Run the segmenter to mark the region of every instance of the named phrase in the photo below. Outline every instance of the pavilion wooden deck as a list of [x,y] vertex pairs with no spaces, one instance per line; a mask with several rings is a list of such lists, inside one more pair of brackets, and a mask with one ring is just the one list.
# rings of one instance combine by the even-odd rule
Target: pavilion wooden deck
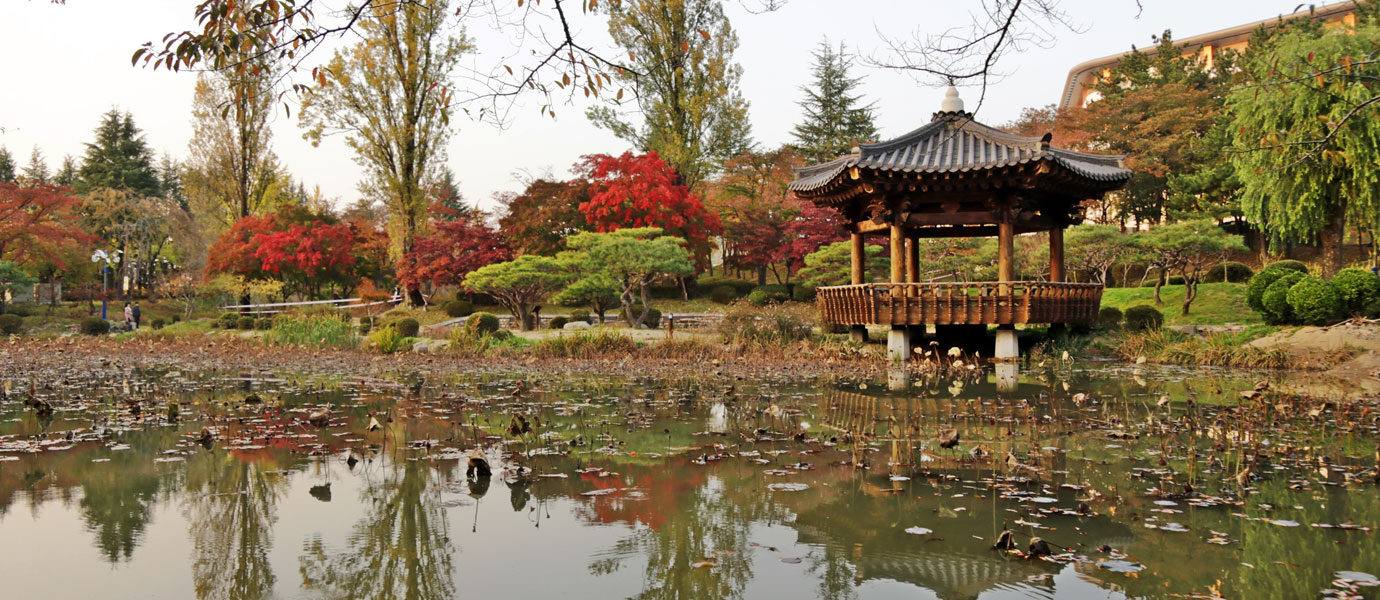
[[1009,325],[1031,323],[1092,323],[1096,320],[1103,288],[1099,284],[1054,282],[1021,282],[920,283],[876,283],[823,287],[818,289],[817,302],[823,320],[830,323],[852,325]]

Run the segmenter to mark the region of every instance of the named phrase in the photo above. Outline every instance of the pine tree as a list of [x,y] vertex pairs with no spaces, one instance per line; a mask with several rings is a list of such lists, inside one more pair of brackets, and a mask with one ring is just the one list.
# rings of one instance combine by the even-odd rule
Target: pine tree
[[469,216],[473,209],[466,203],[455,182],[455,175],[449,166],[443,166],[438,177],[430,185],[429,194],[433,205],[443,207],[447,210],[433,212],[433,217],[440,218],[447,221]]
[[874,121],[874,103],[861,105],[862,96],[855,91],[863,78],[849,76],[849,71],[853,65],[853,58],[847,54],[845,46],[841,44],[836,52],[826,39],[814,53],[813,84],[801,88],[807,97],[798,103],[804,111],[804,120],[793,129],[799,153],[809,162],[821,162],[831,160],[850,151],[853,143],[874,141],[878,134]]
[[100,124],[95,131],[96,139],[94,143],[88,143],[76,186],[77,191],[83,194],[97,188],[130,191],[143,196],[158,196],[161,191],[160,181],[153,162],[152,154],[130,114],[113,109],[104,115]]
[[61,186],[70,187],[74,186],[79,178],[79,173],[78,166],[75,160],[72,156],[68,155],[64,157],[61,167],[53,177],[53,183]]
[[23,169],[23,178],[30,182],[41,183],[48,183],[50,178],[50,173],[48,167],[40,149],[36,146],[34,146],[31,153],[28,165]]
[[0,146],[0,183],[14,183],[16,174],[16,166],[10,152],[4,146]]

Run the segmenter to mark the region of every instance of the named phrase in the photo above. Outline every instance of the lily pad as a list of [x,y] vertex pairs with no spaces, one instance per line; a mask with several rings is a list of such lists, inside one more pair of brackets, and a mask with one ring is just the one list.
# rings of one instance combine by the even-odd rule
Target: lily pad
[[905,529],[906,533],[914,535],[926,535],[932,533],[932,529],[916,526]]

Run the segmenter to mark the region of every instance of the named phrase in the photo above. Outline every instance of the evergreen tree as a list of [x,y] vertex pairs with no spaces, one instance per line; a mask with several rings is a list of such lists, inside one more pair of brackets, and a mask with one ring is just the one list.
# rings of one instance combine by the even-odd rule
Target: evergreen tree
[[14,183],[16,174],[16,166],[10,152],[4,146],[0,146],[0,183]]
[[130,191],[142,196],[158,196],[162,190],[151,152],[129,113],[121,113],[115,108],[104,115],[100,124],[95,131],[96,142],[85,144],[87,148],[76,186],[78,192],[85,193],[97,188],[105,188]]
[[34,146],[31,153],[28,165],[23,169],[23,177],[30,182],[43,183],[48,183],[50,178],[50,173],[48,167],[40,149],[36,146]]
[[804,111],[804,120],[795,126],[793,132],[799,153],[810,163],[827,161],[850,152],[853,143],[875,141],[878,134],[874,121],[874,103],[861,105],[862,95],[855,93],[863,78],[849,76],[849,71],[853,65],[853,58],[847,54],[845,46],[841,43],[836,52],[826,39],[813,54],[814,64],[812,69],[814,84],[800,88],[807,97],[798,103]]
[[655,152],[676,170],[677,183],[699,193],[700,183],[719,169],[723,162],[751,148],[748,104],[738,88],[743,69],[731,60],[739,42],[718,0],[629,0],[609,4],[609,34],[632,58],[635,71],[621,71],[616,79],[632,87],[643,122],[639,127],[608,106],[589,110],[591,121],[635,145],[642,153]]
[[466,203],[455,182],[455,175],[449,166],[443,166],[438,177],[431,184],[429,192],[432,205],[443,207],[447,210],[433,211],[433,216],[447,221],[454,220],[471,215],[473,209]]
[[71,187],[75,185],[79,178],[79,170],[75,160],[72,156],[68,155],[64,157],[61,167],[53,177],[53,183],[60,186]]
[[160,162],[158,170],[159,181],[164,197],[175,201],[180,209],[185,211],[189,210],[189,205],[182,182],[183,165],[168,154],[164,154]]

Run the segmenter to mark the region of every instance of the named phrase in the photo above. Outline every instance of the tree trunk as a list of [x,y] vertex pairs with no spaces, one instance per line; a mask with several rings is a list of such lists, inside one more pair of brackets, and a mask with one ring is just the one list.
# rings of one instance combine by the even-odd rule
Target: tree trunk
[[1154,298],[1156,305],[1161,306],[1164,304],[1161,295],[1161,289],[1166,283],[1166,269],[1160,269],[1158,275],[1154,289]]
[[1320,233],[1319,240],[1321,248],[1323,274],[1324,278],[1330,279],[1342,268],[1343,260],[1343,240],[1345,232],[1345,205],[1340,202],[1326,225]]
[[1181,315],[1185,316],[1189,315],[1190,305],[1196,299],[1197,291],[1197,278],[1189,279],[1185,273],[1185,298],[1182,304],[1181,311]]
[[757,268],[757,285],[760,286],[766,285],[766,274],[767,270],[765,265],[758,265]]

